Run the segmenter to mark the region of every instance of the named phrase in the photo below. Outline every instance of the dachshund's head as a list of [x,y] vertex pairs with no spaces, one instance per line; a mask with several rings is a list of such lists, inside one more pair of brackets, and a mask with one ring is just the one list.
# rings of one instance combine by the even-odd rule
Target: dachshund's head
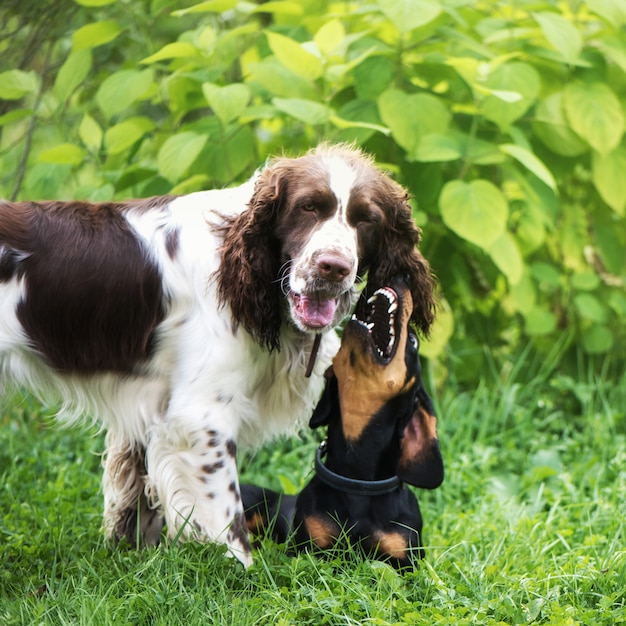
[[355,314],[345,327],[341,347],[334,360],[325,392],[314,413],[310,423],[313,428],[325,424],[329,425],[329,451],[331,438],[339,436],[344,443],[341,448],[359,450],[373,468],[385,464],[404,482],[423,488],[436,488],[443,480],[443,463],[439,447],[433,404],[423,385],[418,351],[419,340],[409,324],[413,307],[410,287],[406,278],[398,277],[374,293],[367,302],[360,302]]

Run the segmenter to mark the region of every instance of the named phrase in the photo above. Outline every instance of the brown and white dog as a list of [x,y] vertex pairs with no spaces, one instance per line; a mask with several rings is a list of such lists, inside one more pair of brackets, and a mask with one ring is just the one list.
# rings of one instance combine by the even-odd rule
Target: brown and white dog
[[[252,561],[238,483],[236,451],[238,445],[254,446],[270,436],[295,428],[309,417],[324,387],[324,374],[340,344],[334,329],[355,303],[357,282],[368,272],[368,289],[372,291],[400,272],[411,277],[415,323],[426,333],[433,319],[433,280],[427,263],[416,248],[420,235],[412,220],[406,192],[359,151],[349,147],[324,145],[299,158],[276,158],[240,187],[118,203],[56,202],[0,202],[0,396],[10,387],[25,387],[47,401],[54,398],[62,403],[60,414],[67,422],[85,415],[99,421],[107,432],[104,462],[104,527],[108,536],[146,545],[158,544],[164,522],[170,535],[224,543],[245,565]],[[311,377],[304,373],[316,336],[322,338]]]

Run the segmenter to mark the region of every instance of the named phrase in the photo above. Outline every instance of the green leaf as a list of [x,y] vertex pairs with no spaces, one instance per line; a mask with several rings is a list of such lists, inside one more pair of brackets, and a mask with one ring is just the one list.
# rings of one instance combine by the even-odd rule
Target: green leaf
[[601,220],[596,219],[593,223],[594,227],[593,239],[598,253],[607,271],[617,276],[624,274],[624,268],[626,264],[625,228],[616,228],[616,224],[613,219]]
[[170,181],[175,182],[181,179],[193,163],[202,150],[208,139],[207,135],[199,135],[193,132],[182,132],[168,138],[161,147],[157,156],[157,166],[161,174]]
[[175,185],[170,191],[171,194],[178,195],[184,195],[205,189],[210,182],[209,176],[205,174],[195,174]]
[[499,149],[515,159],[541,180],[552,189],[557,192],[557,184],[552,174],[540,159],[531,152],[519,146],[512,144],[500,144]]
[[322,55],[329,57],[337,52],[337,51],[344,42],[346,35],[344,27],[342,23],[339,19],[333,19],[319,28],[314,37],[315,42]]
[[575,82],[567,85],[564,90],[564,104],[567,117],[574,131],[583,138],[597,151],[602,154],[606,154],[615,148],[620,143],[624,130],[624,113],[619,100],[609,86],[603,83],[587,83]]
[[614,290],[609,297],[608,304],[614,312],[618,315],[622,317],[626,317],[626,295],[622,291],[618,291]]
[[88,24],[75,31],[72,37],[72,47],[74,52],[91,49],[110,42],[116,38],[123,30],[118,23],[112,20],[107,20]]
[[561,249],[561,261],[566,268],[579,271],[587,265],[584,259],[584,249],[589,243],[589,234],[588,213],[582,206],[578,204],[571,203],[563,206],[562,211],[562,215],[558,232],[558,238]]
[[350,142],[355,142],[360,145],[366,142],[375,132],[379,132],[385,135],[390,135],[389,129],[381,124],[376,103],[369,100],[362,100],[357,98],[349,101],[338,111],[337,115],[332,115],[330,120],[333,125],[342,130],[336,138],[337,141]]
[[282,492],[288,495],[293,495],[298,493],[300,489],[293,481],[290,477],[288,477],[281,473],[278,473],[277,477],[280,484],[280,488]]
[[246,82],[251,85],[261,88],[275,96],[290,98],[297,98],[315,99],[318,95],[311,82],[294,73],[279,62],[277,58],[273,57],[267,57],[258,63],[252,64],[248,67],[249,74]]
[[320,77],[323,72],[323,68],[321,60],[313,54],[305,50],[300,43],[288,37],[267,30],[266,34],[270,48],[281,64],[299,76],[308,80],[314,80]]
[[88,75],[92,65],[91,53],[89,50],[73,51],[60,68],[56,78],[53,90],[58,99],[64,102],[70,97],[75,90],[85,79]]
[[112,184],[106,184],[102,186],[97,188],[90,187],[87,191],[85,195],[85,199],[91,202],[108,202],[114,199],[115,190]]
[[352,73],[354,78],[356,91],[359,98],[364,99],[376,99],[387,89],[392,82],[395,74],[395,67],[391,59],[383,56],[373,56],[367,58],[363,62],[353,69]]
[[535,102],[539,93],[540,85],[540,79],[536,70],[529,64],[518,62],[500,64],[491,74],[485,84],[489,89],[517,94],[519,97],[512,102],[505,101],[496,95],[487,95],[481,104],[481,110],[485,117],[495,122],[500,128],[506,130],[516,120],[526,113],[531,105]]
[[559,51],[567,63],[574,64],[577,60],[581,50],[583,42],[579,30],[569,21],[560,15],[554,13],[544,12],[531,14],[538,23],[544,35],[548,41],[555,49]]
[[378,106],[382,120],[389,127],[396,142],[401,146],[413,157],[421,138],[426,135],[434,133],[445,134],[452,115],[437,97],[427,94],[416,94],[410,95],[398,89],[390,89],[381,94],[378,100]]
[[132,70],[121,70],[107,77],[101,84],[96,94],[96,101],[104,114],[108,119],[123,111],[136,101],[142,98],[153,85],[153,72],[151,68],[142,71]]
[[608,317],[608,309],[593,295],[591,293],[583,292],[575,295],[573,301],[581,317],[588,320],[599,323],[605,323]]
[[199,13],[203,12],[222,13],[235,8],[239,2],[239,0],[207,0],[206,2],[202,2],[187,8],[174,11],[172,13],[175,17],[180,17],[190,13]]
[[536,262],[531,265],[531,275],[540,285],[543,288],[547,287],[553,289],[561,287],[561,274],[557,268],[550,264],[542,262]]
[[500,151],[498,145],[473,136],[455,131],[451,131],[451,133],[459,145],[463,158],[469,162],[479,165],[489,165],[500,164],[506,161],[506,157]]
[[626,24],[626,6],[622,0],[587,0],[587,5],[590,10],[596,13],[607,21],[611,25],[615,27]]
[[320,103],[308,100],[298,99],[294,99],[274,98],[272,101],[273,105],[279,110],[302,122],[313,125],[318,125],[326,123],[330,118],[332,114],[332,110],[328,107]]
[[621,68],[622,71],[626,73],[626,42],[620,38],[607,36],[598,41],[598,44],[608,58]]
[[428,162],[445,162],[459,159],[462,155],[461,149],[459,143],[455,137],[451,135],[434,133],[423,136],[420,140],[413,154],[415,161]]
[[20,70],[14,69],[0,73],[0,99],[5,100],[17,100],[29,93],[36,93],[38,89],[39,83],[37,75],[33,72],[27,72]]
[[212,181],[228,184],[234,180],[251,164],[255,151],[255,138],[250,127],[246,126],[239,129],[229,137],[225,143],[209,142],[203,151],[200,158],[194,167],[193,174],[198,169],[203,173],[210,172]]
[[517,285],[521,279],[524,267],[524,263],[518,247],[513,237],[507,232],[503,232],[491,245],[487,251],[495,264],[506,277],[508,281],[511,285]]
[[400,33],[405,34],[414,29],[428,24],[438,17],[442,9],[440,3],[436,0],[378,0],[378,5],[386,16],[398,30]]
[[235,83],[222,87],[209,83],[204,83],[202,86],[203,93],[208,103],[222,123],[225,125],[232,120],[238,118],[245,108],[250,98],[250,93],[249,89],[245,84],[239,83]]
[[624,178],[626,174],[626,148],[619,146],[616,149],[604,155],[594,152],[592,160],[592,178],[595,186],[604,201],[617,213],[624,217],[626,204],[626,186]]
[[77,4],[88,7],[99,7],[107,5],[112,4],[118,0],[74,0]]
[[533,281],[528,271],[524,270],[518,282],[510,285],[509,291],[510,295],[509,299],[513,305],[516,311],[520,312],[521,314],[526,315],[536,307],[537,292]]
[[34,115],[32,109],[17,109],[4,114],[5,115],[0,115],[0,126],[8,125]]
[[339,129],[364,129],[379,132],[385,135],[389,135],[389,129],[378,124],[361,121],[351,120],[336,116],[335,114],[330,117],[330,122]]
[[504,233],[508,214],[508,206],[505,198],[498,188],[488,181],[479,178],[468,183],[459,180],[448,182],[443,188],[439,202],[441,215],[445,225],[462,238],[488,251],[498,238]]
[[179,58],[197,57],[199,54],[198,48],[187,42],[179,42],[181,41],[167,44],[155,53],[141,60],[140,63],[145,64],[149,64],[164,60]]
[[594,325],[582,332],[582,344],[585,351],[590,354],[601,354],[609,352],[614,347],[614,335],[610,329],[603,325]]
[[104,143],[106,150],[109,155],[117,154],[126,150],[132,146],[148,132],[154,128],[154,124],[149,118],[143,117],[133,117],[111,127],[105,132],[104,139]]
[[588,146],[571,128],[564,114],[563,102],[564,98],[562,92],[555,92],[539,102],[535,110],[535,121],[532,126],[541,141],[554,153],[568,157],[572,157],[581,155],[588,151]]
[[78,146],[70,143],[62,143],[64,144],[59,144],[43,151],[39,154],[37,160],[41,162],[71,165],[78,165],[83,161],[85,154],[84,150]]
[[451,307],[446,299],[442,297],[438,303],[439,305],[436,318],[428,338],[423,338],[420,343],[420,353],[429,359],[435,359],[443,352],[454,332],[454,315]]
[[252,11],[252,13],[267,13],[276,15],[295,16],[299,16],[303,14],[304,10],[303,6],[296,2],[274,0],[276,1],[270,1],[262,3],[255,7]]
[[584,291],[591,291],[597,289],[600,284],[600,280],[596,274],[590,271],[586,271],[572,275],[571,280],[571,284],[574,289]]
[[95,120],[90,115],[85,114],[82,119],[78,130],[80,139],[87,148],[93,152],[98,152],[102,144],[103,132],[101,128]]
[[546,239],[545,210],[536,206],[533,202],[529,202],[518,214],[515,226],[515,235],[523,255],[527,256],[538,249],[545,243]]
[[548,311],[539,307],[533,307],[525,316],[525,330],[528,335],[535,336],[543,336],[551,334],[556,328],[557,320],[555,315],[550,311]]
[[115,182],[115,190],[118,192],[127,188],[138,184],[155,177],[157,174],[156,170],[139,165],[134,164],[124,169],[120,176]]

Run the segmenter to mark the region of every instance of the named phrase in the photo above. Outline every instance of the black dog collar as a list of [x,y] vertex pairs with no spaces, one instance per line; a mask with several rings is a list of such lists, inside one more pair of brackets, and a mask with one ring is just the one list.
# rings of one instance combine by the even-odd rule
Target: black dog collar
[[329,486],[339,491],[350,494],[364,496],[373,496],[389,494],[401,488],[402,483],[397,475],[387,479],[370,481],[348,478],[335,473],[327,468],[322,462],[322,458],[326,453],[326,442],[324,441],[317,450],[315,460],[315,471],[320,480]]

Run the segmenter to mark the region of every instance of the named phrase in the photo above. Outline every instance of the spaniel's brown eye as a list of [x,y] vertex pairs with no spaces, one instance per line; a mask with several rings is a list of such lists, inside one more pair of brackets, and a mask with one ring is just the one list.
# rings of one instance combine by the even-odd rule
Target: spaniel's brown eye
[[316,211],[316,207],[315,205],[311,203],[308,203],[301,206],[302,210],[309,212],[313,212]]

